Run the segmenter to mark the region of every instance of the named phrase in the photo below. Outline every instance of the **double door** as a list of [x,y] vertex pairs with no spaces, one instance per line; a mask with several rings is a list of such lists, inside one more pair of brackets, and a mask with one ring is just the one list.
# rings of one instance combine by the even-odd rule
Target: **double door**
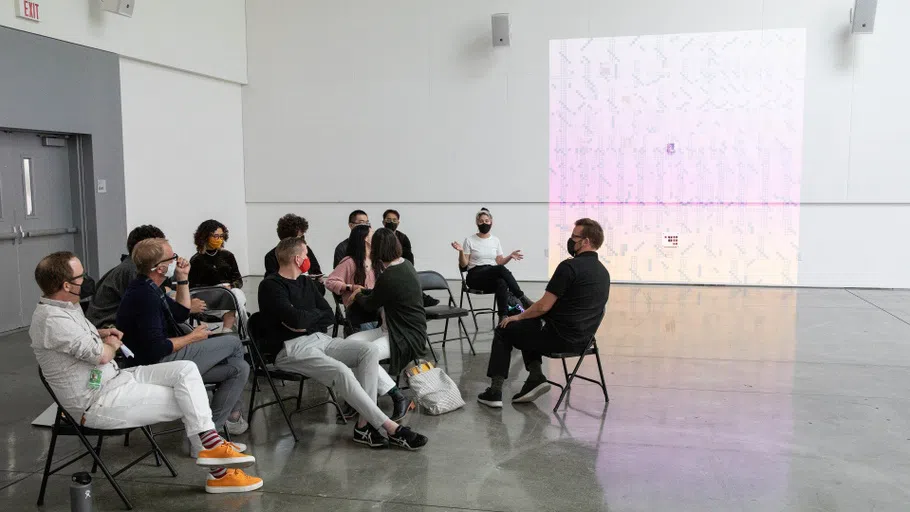
[[71,177],[69,146],[74,140],[62,137],[50,137],[20,132],[0,131],[0,332],[28,326],[40,293],[34,279],[34,269],[41,258],[55,251],[74,251],[79,234],[75,220],[79,218],[78,199],[78,185]]

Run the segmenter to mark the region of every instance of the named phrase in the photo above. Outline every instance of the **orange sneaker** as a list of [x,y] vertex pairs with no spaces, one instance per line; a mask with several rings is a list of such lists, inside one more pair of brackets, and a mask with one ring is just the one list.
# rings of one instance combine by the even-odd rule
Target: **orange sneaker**
[[199,452],[196,462],[197,465],[209,467],[216,466],[231,468],[245,467],[255,464],[255,459],[253,456],[244,454],[238,451],[232,443],[224,442],[217,447],[207,450],[203,450]]
[[206,492],[215,494],[222,493],[238,493],[252,491],[263,487],[263,481],[261,478],[248,475],[239,469],[228,469],[226,475],[220,478],[216,478],[209,473],[206,483]]

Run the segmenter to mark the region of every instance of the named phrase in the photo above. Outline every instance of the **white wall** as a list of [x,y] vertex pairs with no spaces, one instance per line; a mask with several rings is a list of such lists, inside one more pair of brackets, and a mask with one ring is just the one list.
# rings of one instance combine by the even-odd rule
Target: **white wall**
[[247,245],[247,221],[243,183],[243,141],[240,85],[122,58],[121,75],[127,217],[128,230],[140,224],[155,224],[165,232],[177,253],[189,257],[195,250],[191,238],[199,223],[209,218],[218,219],[230,229],[230,239],[225,246],[236,255],[242,274],[248,274]]
[[[248,0],[247,25],[250,85],[243,92],[247,190],[251,231],[270,234],[251,238],[252,271],[261,268],[260,255],[274,243],[274,220],[283,212],[294,210],[308,217],[323,260],[345,232],[344,215],[356,205],[367,208],[375,220],[386,205],[403,210],[403,229],[411,236],[420,262],[455,275],[451,251],[444,242],[470,232],[471,212],[483,204],[493,209],[505,246],[520,246],[532,256],[518,271],[526,278],[546,279],[547,265],[532,258],[547,249],[548,43],[550,39],[799,27],[807,28],[807,66],[799,285],[910,287],[910,268],[899,261],[910,245],[898,235],[910,210],[910,154],[902,146],[908,134],[904,121],[910,114],[904,50],[910,46],[910,1],[880,0],[875,35],[848,36],[848,12],[854,0],[640,0],[482,0],[414,0],[327,2],[288,0]],[[490,13],[508,12],[512,14],[513,46],[494,50],[490,44]]]
[[132,18],[101,11],[96,0],[56,0],[39,2],[42,21],[37,23],[15,17],[15,1],[8,0],[0,5],[0,25],[115,53],[122,56],[240,83],[246,83],[245,1],[241,0],[138,0]]

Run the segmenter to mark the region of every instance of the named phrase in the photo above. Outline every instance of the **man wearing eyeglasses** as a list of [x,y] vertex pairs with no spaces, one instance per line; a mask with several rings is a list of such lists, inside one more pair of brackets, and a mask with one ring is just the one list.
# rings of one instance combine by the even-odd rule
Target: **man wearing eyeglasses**
[[[351,230],[358,225],[370,225],[368,214],[362,210],[357,209],[350,213],[348,225]],[[336,246],[334,253],[333,267],[337,267],[340,261],[346,256],[348,244],[348,238],[346,238]]]
[[[188,284],[189,262],[175,253],[166,239],[154,238],[140,241],[134,248],[131,256],[140,274],[129,285],[118,310],[116,325],[124,334],[124,341],[136,355],[128,362],[132,365],[149,365],[169,361],[186,360],[195,362],[205,383],[218,384],[212,401],[213,421],[220,430],[226,421],[246,423],[241,418],[243,388],[249,376],[249,366],[244,359],[241,340],[236,335],[226,334],[209,338],[210,330],[204,323],[185,335],[180,325],[189,318],[191,300]],[[161,292],[160,284],[173,277],[176,282],[176,293],[173,299]],[[193,452],[202,448],[194,443]],[[236,428],[232,427],[232,433],[239,433]]]

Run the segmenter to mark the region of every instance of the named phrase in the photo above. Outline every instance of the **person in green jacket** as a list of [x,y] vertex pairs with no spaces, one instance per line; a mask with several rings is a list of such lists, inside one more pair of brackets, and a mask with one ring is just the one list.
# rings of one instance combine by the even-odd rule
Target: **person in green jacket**
[[373,269],[382,269],[372,290],[361,288],[357,290],[355,297],[356,302],[367,311],[376,311],[382,309],[383,326],[380,334],[388,337],[390,363],[389,374],[393,376],[397,375],[413,360],[426,357],[427,351],[427,324],[421,287],[416,271],[411,263],[402,257],[402,247],[393,230],[382,228],[375,231],[371,240],[371,256]]

